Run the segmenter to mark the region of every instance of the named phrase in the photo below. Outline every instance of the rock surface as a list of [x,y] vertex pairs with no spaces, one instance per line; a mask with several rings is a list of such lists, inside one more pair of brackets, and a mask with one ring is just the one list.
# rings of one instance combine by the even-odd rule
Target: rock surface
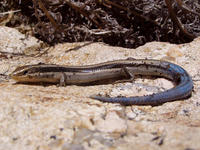
[[[154,42],[148,43],[136,49],[129,49],[118,47],[113,47],[100,43],[92,43],[88,42],[82,43],[71,43],[59,44],[53,47],[38,49],[43,43],[37,40],[32,40],[27,52],[27,44],[19,40],[24,36],[15,30],[5,27],[0,27],[0,43],[1,47],[0,52],[0,141],[0,149],[24,149],[29,150],[33,149],[48,150],[60,149],[65,150],[80,150],[123,149],[130,150],[134,149],[147,150],[163,149],[186,150],[196,150],[200,149],[200,67],[200,53],[199,49],[200,45],[200,38],[195,39],[193,42],[179,45],[160,42]],[[115,96],[121,95],[126,96],[132,96],[149,94],[170,88],[174,85],[169,81],[164,79],[137,79],[132,83],[105,84],[101,85],[83,86],[70,85],[65,87],[57,87],[56,85],[46,86],[16,84],[13,80],[6,78],[17,66],[31,64],[35,64],[40,62],[44,63],[72,65],[79,65],[94,64],[119,59],[124,59],[129,57],[133,57],[137,59],[144,58],[149,58],[167,60],[182,66],[189,72],[193,79],[194,83],[194,91],[191,98],[181,101],[170,102],[156,107],[146,106],[122,106],[119,104],[114,104],[104,103],[90,99],[88,96],[99,93]],[[27,37],[27,42],[34,38]],[[9,31],[5,38],[1,38]],[[17,47],[13,46],[17,43]]]

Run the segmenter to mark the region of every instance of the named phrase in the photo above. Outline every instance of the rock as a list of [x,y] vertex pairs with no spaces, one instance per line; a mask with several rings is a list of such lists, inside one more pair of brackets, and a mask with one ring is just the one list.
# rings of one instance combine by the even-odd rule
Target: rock
[[[40,62],[69,65],[83,65],[92,64],[131,57],[138,59],[143,58],[149,58],[167,60],[180,65],[187,70],[192,77],[194,82],[194,91],[191,98],[179,101],[169,102],[159,106],[122,106],[119,104],[113,104],[103,103],[89,98],[90,95],[101,93],[113,96],[131,96],[149,94],[170,88],[174,85],[169,81],[165,79],[137,79],[132,83],[105,84],[84,86],[69,85],[65,87],[58,87],[54,85],[49,86],[17,84],[11,79],[5,79],[0,76],[0,116],[1,124],[0,149],[46,149],[50,150],[57,149],[72,149],[76,150],[89,149],[124,149],[128,150],[137,149],[168,149],[172,146],[174,150],[185,149],[200,149],[200,81],[200,53],[199,49],[200,45],[200,37],[190,43],[177,45],[164,42],[154,42],[148,43],[136,49],[129,49],[109,46],[102,43],[91,43],[87,42],[79,43],[69,43],[59,44],[54,47],[39,50],[41,46],[41,42],[34,38],[26,39],[24,35],[13,29],[5,27],[0,27],[0,42],[1,48],[0,73],[5,76],[9,75],[16,67],[29,64],[35,64]],[[30,51],[31,46],[34,50]],[[18,52],[20,55],[13,54]],[[37,56],[38,53],[43,55]],[[6,57],[9,55],[13,57]]]

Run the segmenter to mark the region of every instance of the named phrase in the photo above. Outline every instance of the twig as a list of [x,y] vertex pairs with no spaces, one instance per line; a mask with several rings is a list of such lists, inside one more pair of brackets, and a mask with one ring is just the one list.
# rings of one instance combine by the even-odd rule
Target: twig
[[[42,9],[46,16],[50,21],[56,30],[60,27],[58,25],[52,16],[45,7],[42,1],[43,0],[38,0],[39,7]],[[33,0],[35,1],[36,1],[37,0]],[[37,2],[35,2],[35,3],[36,3]]]
[[68,5],[75,10],[80,13],[91,21],[95,24],[97,24],[95,25],[99,28],[101,28],[100,24],[95,20],[89,17],[89,16],[84,10],[80,9],[81,8],[77,6],[71,2],[69,1],[71,0],[65,0],[65,1],[67,4]]
[[181,32],[187,36],[188,38],[193,39],[196,37],[196,36],[190,33],[185,29],[184,28],[181,22],[177,17],[172,7],[172,0],[165,0],[165,2],[168,8],[168,12],[170,13],[171,18],[174,23],[176,23],[176,24],[179,28]]
[[22,10],[16,10],[12,11],[13,10],[5,12],[0,13],[0,15],[5,15],[13,13],[20,12]]
[[101,0],[99,1],[103,4],[107,3],[105,6],[104,4],[104,6],[108,7],[108,5],[106,5],[108,4],[118,8],[126,11],[131,13],[136,16],[145,20],[146,21],[148,21],[158,26],[160,26],[157,22],[151,19],[140,14],[133,10],[131,10],[120,5],[113,2],[109,0],[102,0],[101,2]]
[[[14,10],[16,11],[12,11],[4,12],[0,13],[0,15],[3,15],[3,17],[0,17],[0,25],[4,25],[9,22],[10,22],[10,21],[12,18],[14,13],[21,11],[22,10]],[[9,16],[4,16],[4,15],[8,15]]]
[[187,6],[186,5],[183,1],[182,3],[182,0],[176,0],[177,4],[184,10],[190,13],[192,13],[199,16],[200,18],[200,13],[197,12],[192,10],[192,9]]

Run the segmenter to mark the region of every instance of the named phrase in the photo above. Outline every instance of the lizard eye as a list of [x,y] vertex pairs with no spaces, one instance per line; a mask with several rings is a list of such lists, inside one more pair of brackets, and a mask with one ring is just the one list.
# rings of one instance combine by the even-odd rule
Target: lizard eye
[[25,75],[29,72],[26,70],[22,73]]

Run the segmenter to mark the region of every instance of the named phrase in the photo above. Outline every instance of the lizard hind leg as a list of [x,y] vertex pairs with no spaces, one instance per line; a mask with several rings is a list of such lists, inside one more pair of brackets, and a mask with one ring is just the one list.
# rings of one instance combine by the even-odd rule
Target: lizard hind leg
[[122,67],[121,70],[122,74],[126,77],[126,79],[120,80],[115,81],[114,84],[128,82],[133,82],[134,81],[134,77],[135,77],[133,73],[130,72],[127,68],[128,67]]

